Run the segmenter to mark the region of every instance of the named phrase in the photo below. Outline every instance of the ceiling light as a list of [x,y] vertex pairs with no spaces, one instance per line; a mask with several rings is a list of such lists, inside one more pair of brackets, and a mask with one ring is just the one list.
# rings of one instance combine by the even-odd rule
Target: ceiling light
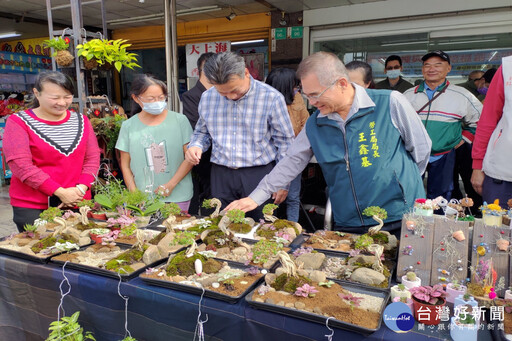
[[426,41],[410,41],[408,42],[403,42],[385,43],[381,44],[381,46],[396,46],[405,45],[422,44],[426,44],[430,42]]
[[438,45],[443,45],[462,44],[473,43],[490,42],[494,42],[498,40],[496,39],[483,39],[479,40],[475,40],[459,41],[453,41],[443,42],[439,42]]
[[9,38],[14,37],[21,36],[21,34],[16,32],[9,32],[1,33],[0,31],[0,39]]
[[251,40],[235,42],[232,42],[231,45],[239,45],[244,44],[257,43],[264,42],[264,39],[259,39],[255,40]]
[[[164,17],[164,13],[157,13],[159,14],[154,14],[134,17],[108,20],[107,24],[113,25],[117,25],[129,23],[163,19]],[[176,10],[176,16],[192,15],[197,14],[211,12],[220,10],[223,8],[216,6],[205,6],[201,7],[193,8],[188,9]]]
[[281,26],[285,26],[287,25],[287,21],[285,19],[285,13],[283,10],[281,13],[281,21],[280,19],[279,23]]

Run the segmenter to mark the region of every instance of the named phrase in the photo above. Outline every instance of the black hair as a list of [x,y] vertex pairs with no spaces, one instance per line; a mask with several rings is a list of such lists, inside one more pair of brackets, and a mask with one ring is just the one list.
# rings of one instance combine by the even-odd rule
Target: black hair
[[[147,74],[140,74],[136,75],[130,86],[130,95],[134,95],[137,97],[146,92],[149,87],[153,85],[160,86],[165,96],[167,96],[168,92],[166,84],[163,81],[159,80],[152,76]],[[131,107],[130,116],[132,116],[143,109],[132,99]]]
[[265,82],[279,91],[284,96],[286,104],[289,105],[293,103],[294,97],[294,88],[298,86],[299,82],[297,78],[296,73],[293,69],[285,68],[274,68],[268,75]]
[[349,70],[363,69],[364,75],[363,80],[365,84],[372,83],[373,81],[372,68],[368,63],[361,61],[352,61],[346,64],[346,69]]
[[203,63],[207,61],[211,56],[215,55],[215,53],[211,52],[207,52],[202,54],[201,54],[198,60],[197,61],[197,67],[199,76],[201,76]]
[[[34,83],[34,87],[39,93],[43,91],[43,83],[52,83],[57,85],[67,91],[71,94],[74,95],[75,88],[74,84],[72,80],[69,76],[57,71],[43,71],[37,75]],[[39,102],[35,96],[34,97],[30,105],[31,108],[36,108],[40,106]]]
[[387,65],[390,61],[394,61],[394,60],[398,61],[400,66],[402,66],[402,60],[400,56],[396,55],[391,55],[388,57],[387,58],[385,62],[385,67],[387,67]]

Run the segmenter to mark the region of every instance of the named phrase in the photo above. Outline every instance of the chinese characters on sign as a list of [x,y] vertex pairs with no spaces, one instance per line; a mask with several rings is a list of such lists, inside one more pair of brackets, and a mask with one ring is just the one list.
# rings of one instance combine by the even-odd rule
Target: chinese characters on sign
[[375,131],[375,122],[373,121],[369,123],[370,132],[369,136],[370,140],[369,143],[364,132],[360,132],[358,142],[362,144],[359,145],[359,154],[361,157],[361,167],[368,167],[372,165],[372,160],[376,158],[380,157],[379,151],[379,147],[377,143],[378,142]]
[[209,52],[218,53],[229,51],[231,51],[230,41],[219,41],[217,42],[210,42],[190,44],[186,44],[186,55],[187,73],[187,77],[199,77],[199,71],[197,68],[197,61],[201,54]]

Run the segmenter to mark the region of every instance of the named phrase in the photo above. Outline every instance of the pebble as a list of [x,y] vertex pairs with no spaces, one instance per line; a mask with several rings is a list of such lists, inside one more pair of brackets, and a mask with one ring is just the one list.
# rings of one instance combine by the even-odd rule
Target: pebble
[[296,308],[299,309],[304,309],[306,305],[302,302],[296,302],[295,305]]
[[261,270],[261,272],[263,275],[267,274],[268,271],[266,269],[262,269],[264,270]]
[[266,303],[270,304],[274,304],[275,303],[273,299],[271,298],[267,298],[265,302]]
[[245,285],[249,283],[246,281],[240,281],[240,284]]
[[313,312],[317,314],[322,315],[322,311],[320,307],[314,307],[313,310]]
[[292,303],[287,303],[285,306],[285,307],[290,308],[294,308],[294,304]]
[[284,304],[285,306],[284,301],[279,301],[276,305],[280,306],[284,306]]
[[255,302],[259,302],[263,303],[265,301],[261,298],[255,298],[254,300]]
[[221,285],[217,282],[213,282],[215,283],[212,283],[212,287],[215,288],[219,288],[220,286]]

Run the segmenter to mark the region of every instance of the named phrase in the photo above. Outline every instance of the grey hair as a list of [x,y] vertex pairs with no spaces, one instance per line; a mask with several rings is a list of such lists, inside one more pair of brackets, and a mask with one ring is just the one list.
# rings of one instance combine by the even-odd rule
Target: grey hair
[[240,78],[244,78],[246,66],[243,57],[233,52],[221,52],[223,53],[216,54],[210,57],[205,63],[203,67],[203,72],[211,84],[227,84],[233,76],[239,76]]
[[316,75],[321,85],[325,86],[329,86],[338,79],[343,78],[349,79],[347,70],[343,63],[335,54],[321,51],[313,54],[303,59],[299,65],[297,72],[297,77],[302,78],[312,73]]

